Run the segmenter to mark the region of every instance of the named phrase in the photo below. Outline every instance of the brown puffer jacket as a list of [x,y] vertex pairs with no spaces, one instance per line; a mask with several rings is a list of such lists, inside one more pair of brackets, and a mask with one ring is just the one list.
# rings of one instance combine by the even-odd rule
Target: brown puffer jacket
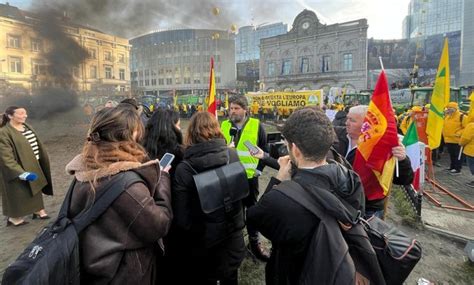
[[[145,181],[132,184],[116,199],[105,213],[88,227],[80,235],[81,275],[81,283],[88,284],[151,284],[155,281],[156,265],[156,255],[162,253],[163,246],[161,238],[167,234],[172,218],[169,174],[160,171],[158,160],[143,164],[135,162],[117,162],[97,172],[98,184],[95,188],[99,193],[101,183],[108,177],[123,171],[133,170]],[[86,170],[81,156],[79,155],[66,166],[66,170],[78,180],[75,186],[69,211],[70,217],[74,217],[84,210],[90,207],[94,197],[90,182],[94,179],[95,172]]]

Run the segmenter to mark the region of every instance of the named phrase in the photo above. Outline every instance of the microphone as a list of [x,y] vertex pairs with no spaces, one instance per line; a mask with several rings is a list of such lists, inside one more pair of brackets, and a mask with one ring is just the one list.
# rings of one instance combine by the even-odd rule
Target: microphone
[[238,131],[236,127],[231,127],[229,131],[229,134],[231,138],[230,139],[231,142],[234,142],[234,139],[237,134]]

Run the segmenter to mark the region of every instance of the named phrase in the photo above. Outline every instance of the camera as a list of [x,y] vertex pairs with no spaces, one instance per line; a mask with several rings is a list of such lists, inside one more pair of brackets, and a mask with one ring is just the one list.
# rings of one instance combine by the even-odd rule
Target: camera
[[281,132],[273,132],[267,134],[267,144],[270,156],[276,159],[280,157],[288,155],[288,150],[284,142],[284,138]]

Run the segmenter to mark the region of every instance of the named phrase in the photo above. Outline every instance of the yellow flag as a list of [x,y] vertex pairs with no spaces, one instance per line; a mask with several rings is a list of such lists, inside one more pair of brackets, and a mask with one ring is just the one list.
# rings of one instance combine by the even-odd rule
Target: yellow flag
[[435,81],[434,89],[431,98],[430,106],[427,123],[426,131],[428,139],[428,143],[431,150],[439,147],[441,140],[442,131],[444,123],[444,109],[449,102],[450,96],[450,80],[449,57],[448,39],[445,37],[444,45]]

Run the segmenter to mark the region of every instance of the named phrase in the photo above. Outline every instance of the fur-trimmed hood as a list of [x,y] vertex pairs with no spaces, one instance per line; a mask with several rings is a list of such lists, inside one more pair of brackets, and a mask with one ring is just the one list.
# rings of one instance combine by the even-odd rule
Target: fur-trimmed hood
[[126,161],[121,161],[110,164],[108,167],[102,168],[95,170],[86,170],[85,164],[82,154],[78,155],[67,164],[65,169],[67,173],[74,176],[80,182],[89,182],[95,179],[99,179],[111,176],[124,171],[133,170],[136,172],[146,180],[147,184],[152,185],[156,185],[160,177],[161,171],[160,172],[159,160],[152,160],[145,163]]

